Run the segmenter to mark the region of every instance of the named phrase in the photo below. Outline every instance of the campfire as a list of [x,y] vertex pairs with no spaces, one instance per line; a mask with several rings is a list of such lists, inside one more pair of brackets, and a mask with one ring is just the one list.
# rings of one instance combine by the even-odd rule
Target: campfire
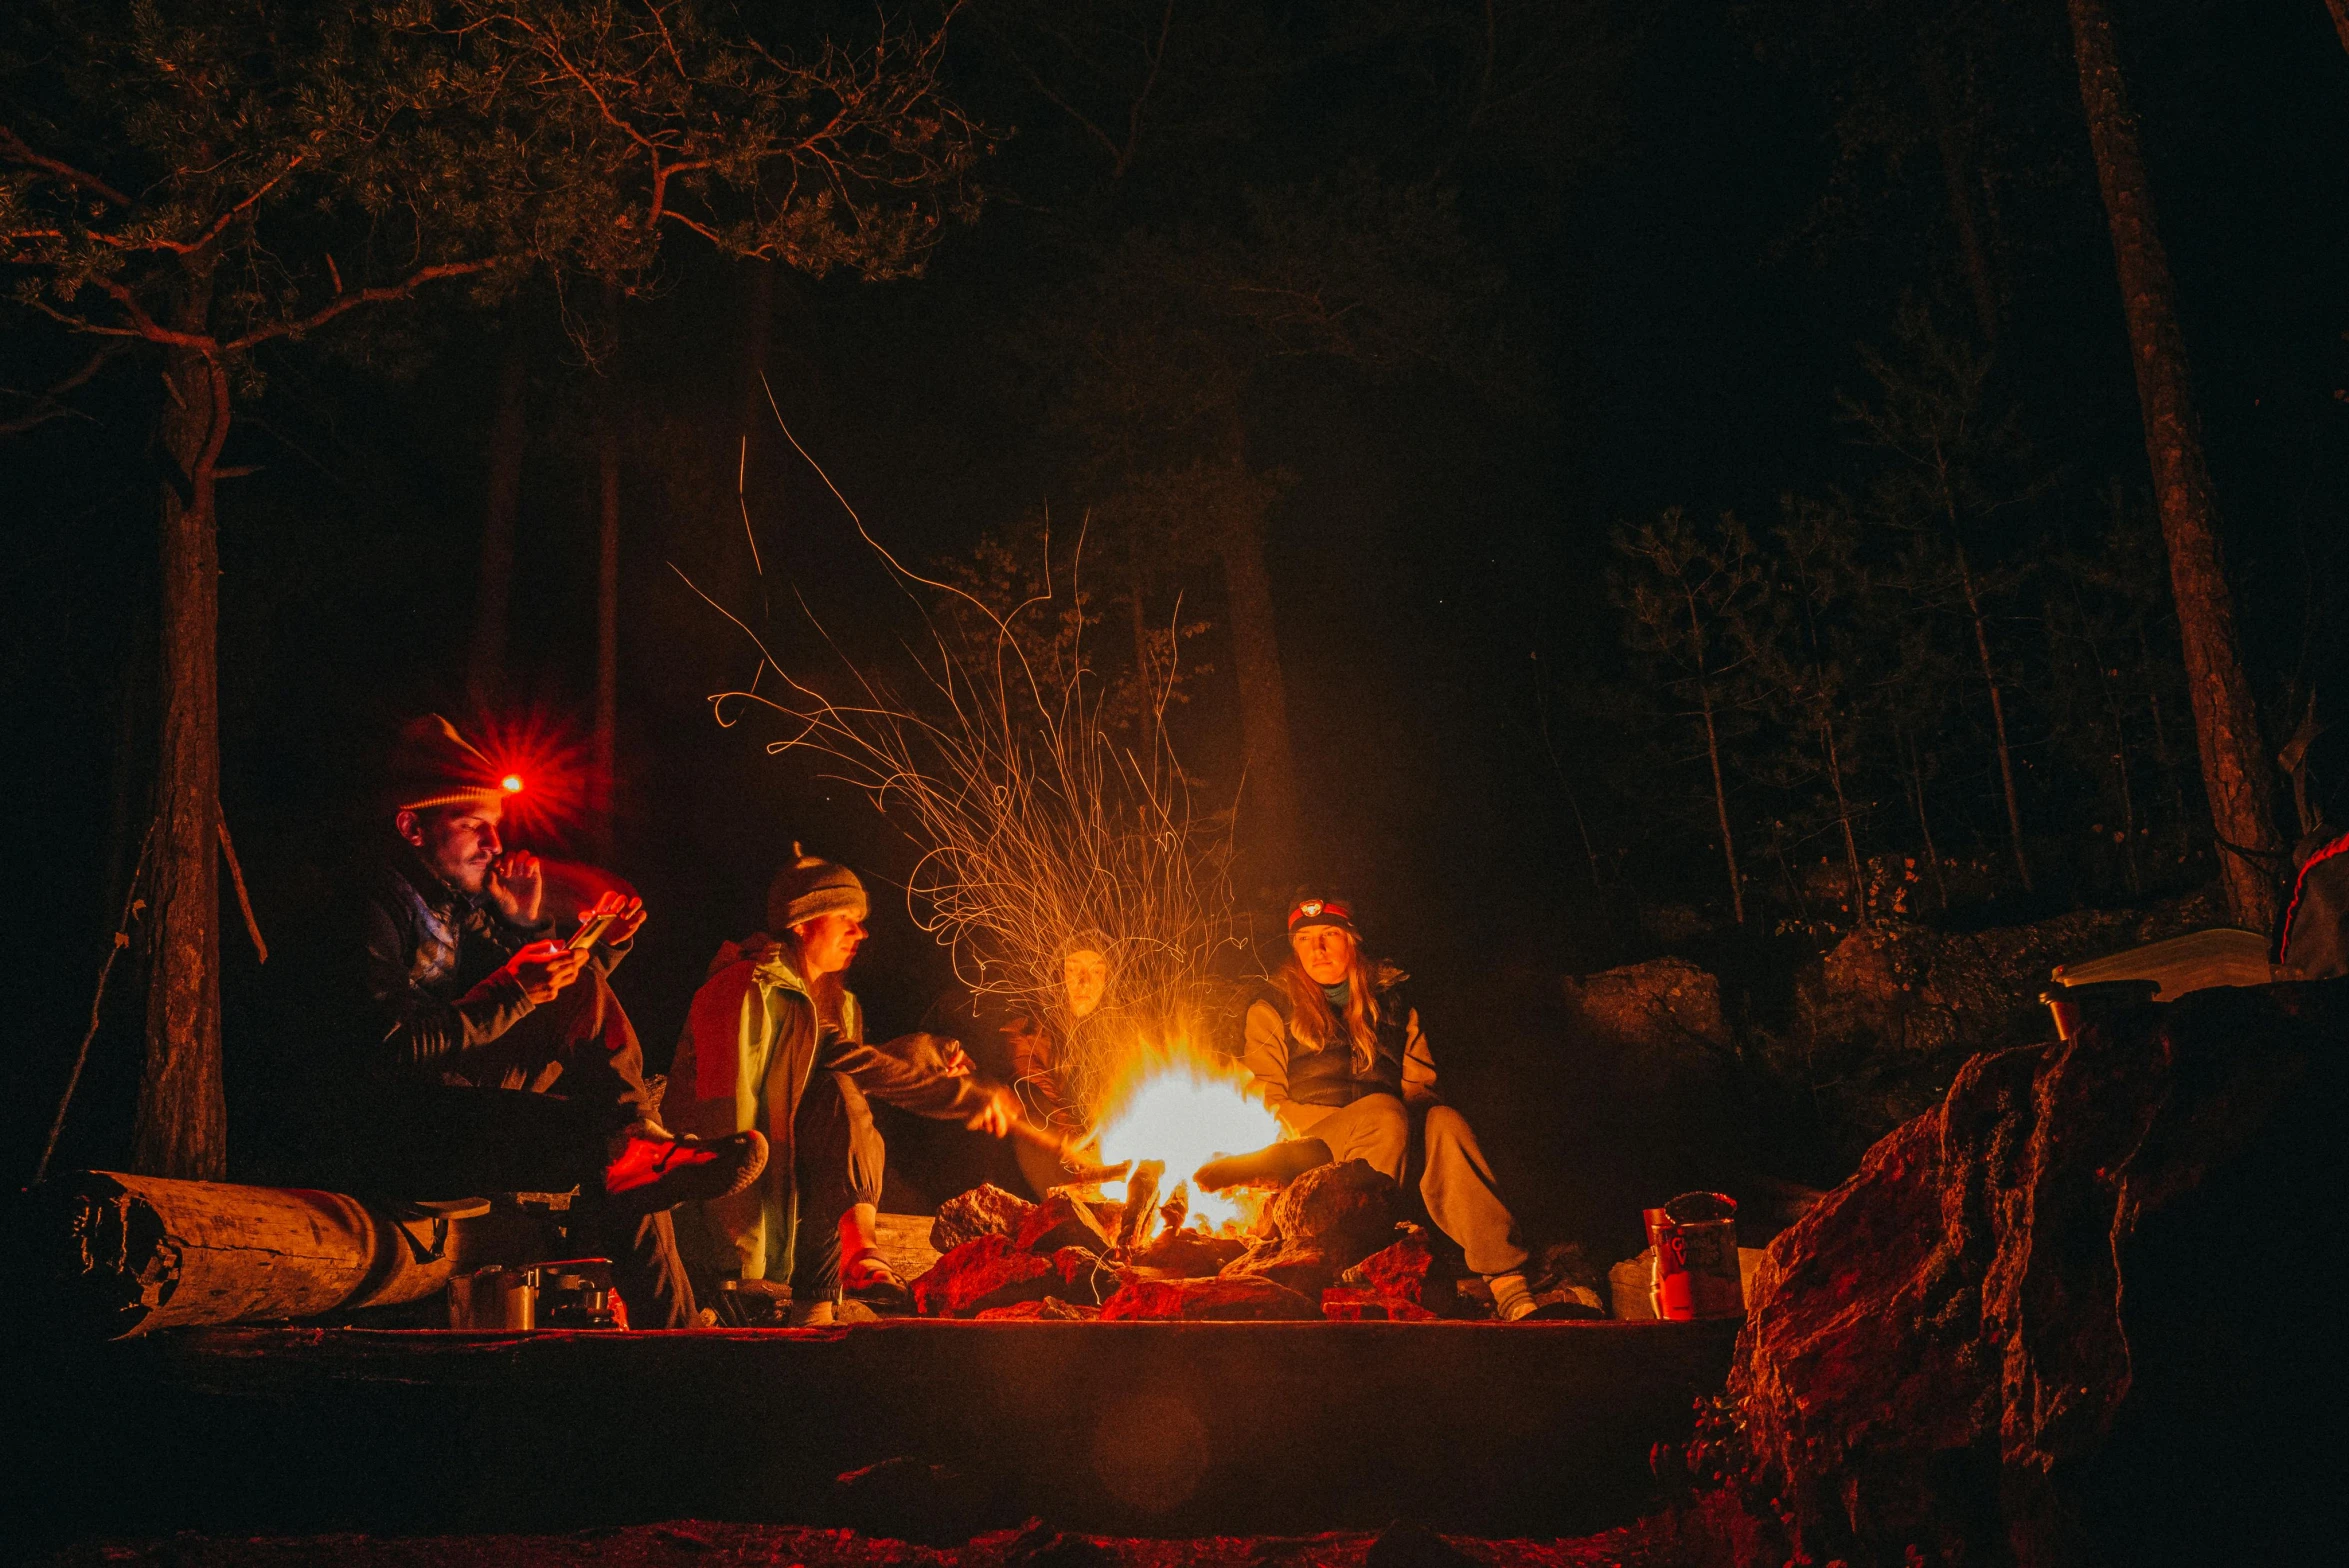
[[[1169,1183],[1186,1182],[1194,1170],[1217,1156],[1254,1150],[1278,1140],[1282,1131],[1242,1069],[1208,1053],[1179,1048],[1142,1052],[1109,1099],[1100,1139],[1104,1162],[1152,1162],[1162,1165]],[[1192,1229],[1237,1236],[1261,1210],[1262,1194],[1236,1188],[1221,1193],[1190,1191],[1188,1213]],[[1104,1183],[1103,1197],[1117,1202],[1126,1196],[1125,1182]]]

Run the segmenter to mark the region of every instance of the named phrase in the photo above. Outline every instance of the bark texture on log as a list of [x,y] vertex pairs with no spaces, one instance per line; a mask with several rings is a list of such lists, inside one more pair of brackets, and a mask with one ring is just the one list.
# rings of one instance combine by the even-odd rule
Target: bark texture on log
[[2104,0],[2068,0],[2083,103],[2112,239],[2128,327],[2153,485],[2167,552],[2205,786],[2218,839],[2217,857],[2235,923],[2264,934],[2272,929],[2277,911],[2276,862],[2257,858],[2277,852],[2268,763],[2238,642],[2234,607],[2217,533],[2214,495],[2190,388],[2172,278],[2156,223],[2136,118],[2127,100],[2112,17]]
[[[218,955],[220,829],[217,652],[219,569],[215,509],[215,472],[231,415],[227,375],[216,360],[191,348],[165,352],[169,393],[161,427],[166,459],[178,472],[168,475],[161,500],[162,702],[147,1041],[134,1125],[133,1163],[145,1172],[182,1178],[217,1179],[226,1172],[226,1117],[221,1065]],[[209,309],[209,274],[190,280],[178,311],[180,330],[201,331]]]
[[451,1270],[447,1258],[419,1258],[434,1240],[431,1221],[401,1221],[352,1197],[323,1191],[250,1187],[87,1171],[58,1178],[24,1195],[12,1214],[4,1249],[12,1299],[32,1318],[71,1338],[112,1340],[172,1327],[307,1317],[416,1300],[445,1288]]
[[[2349,1023],[2349,981],[2204,991],[2087,1026],[2073,1041],[1975,1056],[1938,1107],[1882,1139],[1856,1174],[1774,1242],[1755,1271],[1730,1386],[1757,1463],[1760,1494],[1784,1498],[1803,1550],[1814,1559],[1899,1560],[1913,1547],[1933,1561],[2071,1562],[2083,1538],[2082,1517],[2143,1485],[2144,1453],[2109,1463],[2101,1453],[2159,1345],[2187,1375],[2170,1381],[2158,1427],[2139,1446],[2156,1454],[2202,1449],[2268,1443],[2306,1446],[2302,1418],[2241,1423],[2281,1431],[2224,1431],[2179,1411],[2207,1394],[2211,1356],[2232,1362],[2232,1376],[2288,1389],[2305,1383],[2300,1358],[2264,1358],[2230,1326],[2265,1320],[2269,1304],[2220,1249],[2136,1246],[2140,1231],[2166,1238],[2179,1202],[2253,1152],[2298,1173],[2306,1145],[2331,1136],[2343,1073],[2335,1064]],[[2247,1250],[2276,1277],[2278,1305],[2303,1298],[2296,1271],[2330,1252],[2338,1190],[2297,1175],[2216,1217],[2221,1235],[2251,1234]],[[2163,1339],[2135,1320],[2161,1300],[2184,1301],[2191,1333]],[[2173,1272],[2128,1272],[2153,1257]]]

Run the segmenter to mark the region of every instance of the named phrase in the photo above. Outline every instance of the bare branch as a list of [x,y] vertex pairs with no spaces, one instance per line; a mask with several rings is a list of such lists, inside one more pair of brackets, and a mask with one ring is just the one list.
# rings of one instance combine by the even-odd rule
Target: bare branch
[[0,436],[19,434],[53,419],[70,416],[75,412],[58,400],[93,379],[113,357],[122,352],[126,345],[118,340],[101,345],[81,367],[39,393],[5,393],[32,399],[33,407],[28,413],[0,423]]

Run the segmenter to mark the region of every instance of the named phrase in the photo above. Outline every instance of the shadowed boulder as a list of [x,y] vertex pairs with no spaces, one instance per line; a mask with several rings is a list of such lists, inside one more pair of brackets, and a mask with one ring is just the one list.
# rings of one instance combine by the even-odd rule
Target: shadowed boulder
[[[2307,1269],[2336,1252],[2341,1234],[2338,1135],[2349,981],[2208,991],[2118,1015],[2065,1042],[1973,1057],[1938,1106],[1879,1141],[1859,1171],[1772,1245],[1754,1278],[1730,1391],[1740,1401],[1759,1492],[1783,1496],[1800,1548],[1812,1556],[1899,1560],[1912,1545],[1936,1561],[2077,1562],[2089,1536],[2128,1531],[2159,1558],[2179,1559],[2181,1534],[2223,1517],[2236,1547],[2269,1516],[2256,1497],[2301,1509],[2323,1488],[2308,1456],[2342,1425],[2335,1402],[2308,1394],[2312,1357],[2338,1364]],[[2238,1270],[2275,1281],[2274,1294],[2246,1288]]]

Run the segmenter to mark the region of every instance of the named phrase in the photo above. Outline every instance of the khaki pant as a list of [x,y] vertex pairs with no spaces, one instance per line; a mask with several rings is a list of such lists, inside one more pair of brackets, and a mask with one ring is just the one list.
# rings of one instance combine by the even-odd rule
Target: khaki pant
[[[1425,1162],[1419,1188],[1435,1226],[1463,1248],[1469,1268],[1483,1275],[1498,1275],[1518,1270],[1529,1257],[1467,1119],[1450,1106],[1438,1104],[1429,1108],[1424,1125]],[[1292,1102],[1282,1107],[1286,1123],[1297,1137],[1317,1137],[1328,1143],[1337,1162],[1359,1158],[1398,1182],[1403,1178],[1409,1141],[1409,1114],[1399,1097],[1375,1093],[1344,1107],[1318,1107]]]

